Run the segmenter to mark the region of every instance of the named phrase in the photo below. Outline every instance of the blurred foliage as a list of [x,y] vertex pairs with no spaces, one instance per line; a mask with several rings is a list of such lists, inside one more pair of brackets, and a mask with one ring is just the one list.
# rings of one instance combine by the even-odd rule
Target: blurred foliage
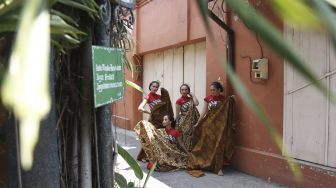
[[[51,0],[47,1],[41,0],[1,0],[0,5],[0,35],[17,32],[15,44],[11,55],[9,68],[4,78],[1,90],[3,102],[12,108],[21,122],[20,135],[22,164],[25,169],[29,169],[32,165],[34,148],[38,138],[39,122],[48,112],[50,108],[50,98],[48,90],[49,56],[50,39],[57,49],[65,53],[67,49],[76,48],[79,43],[86,38],[85,28],[79,28],[78,22],[81,18],[81,13],[85,13],[92,19],[99,19],[99,8],[94,0]],[[276,52],[283,57],[299,72],[310,81],[326,96],[330,93],[305,63],[301,55],[282,37],[282,33],[277,30],[245,0],[226,0],[229,7],[259,36]],[[313,28],[322,27],[328,31],[336,46],[336,35],[335,10],[330,6],[336,6],[335,0],[268,0],[276,12],[287,21]],[[280,149],[282,149],[282,139],[274,129],[267,117],[230,67],[226,67],[226,71],[232,84],[247,105],[256,113],[272,136]],[[209,32],[211,32],[207,19],[208,1],[197,0],[198,4]],[[228,64],[224,63],[224,58],[217,52],[218,56],[225,68]],[[141,91],[139,87],[130,82],[126,83]],[[136,169],[137,178],[142,177],[140,172]],[[331,98],[335,102],[335,94],[331,93]],[[124,182],[121,178],[120,182]]]
[[[86,38],[86,33],[80,30],[86,28],[79,28],[77,23],[80,19],[79,11],[85,12],[93,19],[99,18],[99,8],[94,0],[49,0],[49,4],[47,5],[46,9],[50,11],[50,29],[52,38],[52,42],[56,47],[63,52],[67,49],[78,47],[78,44]],[[23,0],[13,0],[11,1],[3,1],[0,5],[0,25],[5,27],[0,27],[0,32],[16,32],[18,28],[18,23],[20,20],[20,14],[22,9],[25,5]],[[59,9],[66,10],[67,13],[62,13]]]
[[[7,74],[4,78],[1,90],[2,98],[4,104],[11,107],[20,121],[20,150],[22,167],[26,170],[32,168],[33,158],[33,151],[38,139],[40,120],[49,112],[51,104],[49,93],[48,81],[49,69],[49,49],[50,45],[49,26],[49,13],[46,2],[42,0],[32,0],[24,2],[22,11],[15,43],[10,58],[10,65]],[[14,11],[10,10],[6,10],[7,6],[3,7],[1,12],[7,14]]]
[[[283,38],[282,31],[278,31],[263,15],[259,13],[249,1],[243,0],[225,0],[229,9],[233,10],[237,15],[247,26],[279,55],[285,58],[289,64],[295,68],[298,72],[308,80],[316,87],[327,97],[329,96],[334,103],[336,100],[335,93],[332,93],[324,84],[319,81],[317,77],[304,61],[301,54],[287,41]],[[312,28],[323,27],[328,30],[334,42],[336,33],[335,30],[336,24],[335,13],[329,5],[336,5],[335,1],[331,0],[300,0],[295,1],[291,0],[268,0],[272,8],[283,18],[285,22],[290,22],[296,25],[304,26]],[[292,171],[297,178],[301,178],[302,176],[300,169],[288,156],[290,156],[285,146],[282,145],[282,136],[278,133],[265,113],[234,72],[231,66],[232,63],[226,63],[222,52],[218,51],[219,47],[214,47],[215,53],[217,56],[217,60],[222,64],[233,87],[240,96],[246,105],[255,113],[272,137],[277,146],[283,153]],[[212,44],[217,45],[208,22],[208,6],[207,1],[198,0],[198,6],[207,30],[210,41]]]
[[278,15],[279,15],[285,20],[287,20],[295,25],[305,26],[310,27],[318,27],[320,26],[320,22],[318,17],[314,12],[313,8],[309,6],[307,6],[306,2],[308,1],[304,0],[270,0],[271,5]]
[[[12,52],[7,73],[1,68],[1,79],[4,75],[4,83],[1,88],[1,94],[4,104],[12,109],[20,121],[20,150],[22,167],[26,170],[31,169],[33,164],[33,157],[34,149],[38,139],[39,133],[40,122],[49,111],[51,106],[49,91],[49,52],[51,43],[60,52],[65,53],[70,50],[77,47],[87,37],[86,30],[91,28],[81,28],[79,24],[83,14],[87,14],[92,20],[100,19],[100,9],[94,0],[51,0],[47,1],[43,0],[4,0],[0,2],[0,36],[5,36],[11,33],[16,33],[15,45]],[[139,179],[143,179],[143,174],[139,166],[130,156],[126,151],[120,148],[120,154],[130,165]],[[132,70],[133,65],[124,54],[125,62],[125,66]],[[123,179],[116,175],[117,180],[123,183]],[[132,188],[132,182],[128,182],[127,186]],[[128,48],[133,46],[127,45]],[[126,41],[130,40],[123,38]]]
[[[140,180],[144,179],[143,178],[143,174],[142,170],[135,159],[125,150],[119,145],[118,146],[118,152],[121,157],[126,161],[133,171],[136,177]],[[135,184],[132,182],[127,182],[126,178],[121,174],[117,173],[115,173],[115,179],[118,187],[122,188],[126,188],[135,187]],[[154,163],[153,166],[147,174],[146,177],[145,181],[142,187],[146,187],[146,185],[150,176],[151,176],[154,171],[156,167],[156,163]],[[140,187],[140,185],[137,185],[137,187]]]
[[[49,111],[51,106],[49,90],[49,58],[50,40],[52,36],[52,43],[62,51],[64,52],[65,48],[75,48],[86,35],[78,26],[77,21],[80,20],[80,13],[71,10],[77,10],[86,12],[92,19],[98,18],[98,7],[94,0],[83,0],[79,1],[67,0],[28,0],[24,1],[20,0],[6,0],[0,2],[0,23],[1,27],[0,32],[2,36],[8,33],[16,33],[16,37],[14,47],[11,53],[8,70],[5,75],[1,89],[1,95],[4,104],[12,109],[20,121],[20,146],[21,162],[22,166],[25,170],[29,170],[32,166],[34,149],[38,139],[40,122]],[[69,16],[56,10],[61,6],[66,6],[70,11]]]

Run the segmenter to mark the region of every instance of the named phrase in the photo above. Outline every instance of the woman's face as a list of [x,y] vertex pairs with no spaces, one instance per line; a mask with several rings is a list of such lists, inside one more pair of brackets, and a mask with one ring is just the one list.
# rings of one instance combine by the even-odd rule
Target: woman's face
[[211,85],[210,88],[211,95],[219,96],[218,95],[220,94],[220,90],[216,88],[214,87],[216,86]]
[[150,91],[156,93],[158,91],[159,85],[157,83],[153,83],[150,87]]
[[171,124],[171,123],[167,115],[163,117],[163,122],[162,123],[165,128],[166,126]]
[[180,88],[180,92],[182,96],[185,96],[189,94],[189,91],[187,86],[184,85]]

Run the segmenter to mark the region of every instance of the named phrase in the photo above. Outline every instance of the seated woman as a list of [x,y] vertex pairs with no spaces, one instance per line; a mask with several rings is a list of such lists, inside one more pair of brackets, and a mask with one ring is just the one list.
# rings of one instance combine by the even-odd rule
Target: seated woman
[[234,128],[235,124],[234,119],[234,97],[232,96],[225,98],[221,93],[224,89],[222,85],[218,82],[213,82],[210,86],[211,95],[204,98],[205,103],[199,120],[195,127],[193,139],[193,147],[188,162],[188,169],[193,170],[206,170],[215,172],[219,175],[223,175],[222,169],[224,164],[231,159],[234,147],[233,142]]
[[157,162],[156,170],[161,171],[169,171],[177,169],[185,169],[188,155],[186,149],[177,138],[180,136],[180,132],[175,129],[175,121],[173,116],[165,115],[162,122],[163,128],[156,129],[154,125],[149,122],[145,120],[140,121],[135,127],[134,129],[140,140],[143,150],[147,156],[147,160],[151,163]]

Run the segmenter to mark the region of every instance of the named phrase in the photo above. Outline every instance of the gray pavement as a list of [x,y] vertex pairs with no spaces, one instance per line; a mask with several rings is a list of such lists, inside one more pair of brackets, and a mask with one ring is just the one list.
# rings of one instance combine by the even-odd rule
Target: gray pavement
[[[197,178],[191,176],[183,170],[179,171],[171,172],[154,172],[153,176],[149,180],[146,187],[151,188],[166,188],[170,187],[175,188],[224,188],[270,188],[287,187],[269,182],[240,172],[233,169],[228,168],[224,170],[224,176],[217,176],[216,174],[205,172],[205,176]],[[125,149],[135,158],[140,149],[140,144],[136,137],[135,133],[132,131],[128,131],[124,129],[117,128],[113,128],[116,132],[117,142]],[[117,169],[116,171],[124,175],[128,181],[132,181],[137,185],[142,187],[144,180],[138,181],[133,172],[122,158],[118,156],[117,163]],[[138,162],[145,174],[149,171],[146,168],[146,163]]]

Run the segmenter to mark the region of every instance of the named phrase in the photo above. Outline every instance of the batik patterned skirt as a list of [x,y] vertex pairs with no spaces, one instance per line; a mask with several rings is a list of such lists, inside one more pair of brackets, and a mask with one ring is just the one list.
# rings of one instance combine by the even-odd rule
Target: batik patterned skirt
[[180,169],[185,169],[187,162],[187,154],[185,153],[177,147],[176,143],[171,143],[166,132],[164,128],[156,129],[153,124],[147,121],[143,120],[136,125],[134,129],[140,141],[147,160],[152,163],[157,162],[157,171],[168,171]]
[[230,161],[233,154],[234,148],[234,134],[235,126],[234,103],[234,97],[227,97],[229,98],[218,105],[218,106],[208,112],[205,117],[201,120],[199,124],[194,131],[193,142],[193,147],[190,155],[188,161],[188,169],[214,171],[212,172],[218,173],[223,167],[225,161]]
[[185,115],[181,115],[179,118],[178,123],[178,127],[177,125],[178,130],[182,133],[180,138],[179,136],[179,138],[181,141],[181,142],[188,151],[191,151],[192,147],[192,142],[194,126],[197,122],[200,115],[196,107],[192,104],[191,104],[189,108],[189,109]]

